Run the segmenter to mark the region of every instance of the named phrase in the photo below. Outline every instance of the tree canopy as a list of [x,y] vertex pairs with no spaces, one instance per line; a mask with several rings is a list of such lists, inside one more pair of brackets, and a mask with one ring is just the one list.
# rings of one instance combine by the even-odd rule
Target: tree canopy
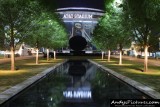
[[[15,55],[15,48],[18,43],[22,43],[32,36],[33,35],[39,34],[39,38],[45,35],[50,35],[48,34],[51,30],[48,33],[47,30],[49,29],[56,25],[50,26],[46,21],[48,17],[42,17],[45,11],[45,14],[50,14],[51,12],[54,17],[51,18],[54,18],[49,20],[53,21],[54,20],[57,24],[61,29],[60,31],[65,35],[64,31],[65,33],[64,27],[60,21],[61,20],[57,20],[58,15],[54,12],[54,10],[51,11],[51,8],[47,8],[47,5],[45,5],[41,2],[44,2],[44,0],[0,0],[0,25],[1,43],[3,43],[9,47],[10,47],[11,53],[11,69],[14,70],[15,68],[14,53]],[[54,5],[53,8],[54,9],[55,9]],[[31,41],[35,40],[33,39],[34,40],[29,40]],[[49,3],[49,2],[50,1],[46,2]],[[45,28],[46,31],[44,31]],[[41,42],[43,41],[41,40],[40,40]],[[47,44],[42,44],[45,45]],[[40,15],[40,19],[39,17]]]
[[[56,17],[58,16],[55,16],[52,14],[51,13],[49,14],[45,12],[43,12],[43,14],[37,19],[32,22],[37,24],[34,26],[33,27],[34,31],[33,29],[31,33],[30,34],[30,35],[26,40],[27,43],[33,46],[35,46],[38,48],[43,47],[50,48],[54,48],[58,47],[57,44],[58,43],[59,43],[58,45],[62,46],[61,44],[62,42],[64,46],[67,39],[66,29],[64,27],[62,22],[56,20],[61,20]],[[36,43],[38,43],[37,46],[36,45]]]
[[[120,50],[126,45],[130,44],[131,40],[135,41],[136,45],[140,45],[144,50],[144,57],[145,55],[144,62],[144,71],[148,71],[148,64],[147,66],[148,58],[148,47],[150,51],[157,51],[158,49],[158,40],[160,36],[160,29],[159,24],[160,26],[160,19],[159,21],[160,15],[160,1],[158,0],[121,0],[121,3],[119,3],[115,0],[104,0],[106,1],[105,8],[106,6],[105,14],[100,20],[95,30],[93,36],[94,34],[93,40],[95,40],[97,44],[98,43],[100,47],[105,48],[111,47],[114,45],[111,45],[112,43],[118,45]],[[109,47],[106,47],[106,43],[107,45]]]
[[97,26],[94,31],[93,35],[93,40],[97,42],[96,43],[100,44],[101,48],[108,50],[112,50],[117,48],[118,47],[121,52],[123,50],[121,49],[131,43],[128,41],[132,40],[130,39],[131,31],[129,29],[129,25],[127,24],[126,23],[124,19],[122,9],[118,7],[115,6],[113,2],[109,2],[108,6],[107,4],[106,7],[106,12],[102,18],[100,20]]
[[142,46],[143,46],[145,52],[144,57],[145,55],[144,67],[144,71],[147,71],[148,69],[148,64],[147,66],[148,58],[148,48],[153,45],[151,41],[159,38],[159,36],[160,26],[159,28],[160,23],[159,19],[160,17],[159,12],[160,14],[160,1],[158,0],[124,0],[123,5],[123,10],[125,17],[126,15],[126,21],[132,26],[130,26],[132,30],[133,34],[133,39]]

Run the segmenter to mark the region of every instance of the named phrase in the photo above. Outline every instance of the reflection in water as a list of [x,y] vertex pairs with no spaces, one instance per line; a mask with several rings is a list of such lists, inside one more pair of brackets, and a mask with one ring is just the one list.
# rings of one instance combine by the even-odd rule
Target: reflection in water
[[99,105],[99,107],[109,107],[110,105],[110,99],[140,99],[149,98],[148,96],[144,95],[140,92],[135,89],[127,84],[126,84],[122,82],[118,79],[107,73],[101,72],[96,72],[96,76],[95,77],[92,81],[92,97],[95,103]]
[[140,92],[136,90],[132,87],[124,83],[110,75],[100,69],[99,69],[94,65],[86,61],[68,61],[68,62],[58,68],[51,73],[39,82],[27,89],[19,95],[15,97],[11,100],[4,104],[2,107],[109,107],[109,103],[110,99],[138,99],[149,98]]
[[[63,94],[65,98],[65,102],[86,102],[91,101],[92,96],[91,91],[90,83],[87,81],[85,80],[87,79],[86,76],[86,71],[88,74],[89,68],[89,66],[85,67],[86,65],[86,63],[79,61],[74,61],[70,62],[69,66],[68,73],[72,79],[71,81],[71,85],[70,83],[67,88],[63,93]],[[85,69],[87,68],[87,70]]]
[[71,98],[84,99],[91,99],[91,95],[92,97],[91,92],[92,91],[86,91],[82,89],[78,90],[74,90],[74,91],[72,90],[68,91],[64,91],[63,94],[65,98]]
[[75,76],[82,76],[86,73],[86,69],[85,66],[80,63],[81,64],[77,64],[77,63],[73,65],[71,65],[69,66],[69,70],[68,71],[70,75]]

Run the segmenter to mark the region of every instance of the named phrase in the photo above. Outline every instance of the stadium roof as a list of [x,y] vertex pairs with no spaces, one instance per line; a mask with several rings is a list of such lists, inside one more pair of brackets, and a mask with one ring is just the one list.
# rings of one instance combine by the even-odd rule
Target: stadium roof
[[56,0],[58,8],[62,8],[75,7],[92,8],[97,9],[104,10],[104,0]]

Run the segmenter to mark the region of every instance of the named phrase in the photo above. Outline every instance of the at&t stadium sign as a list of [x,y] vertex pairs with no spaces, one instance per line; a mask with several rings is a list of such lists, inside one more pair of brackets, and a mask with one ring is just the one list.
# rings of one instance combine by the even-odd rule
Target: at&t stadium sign
[[91,14],[78,14],[74,13],[76,14],[65,14],[63,15],[63,19],[75,19],[73,18],[78,19],[92,19],[93,17],[93,15]]

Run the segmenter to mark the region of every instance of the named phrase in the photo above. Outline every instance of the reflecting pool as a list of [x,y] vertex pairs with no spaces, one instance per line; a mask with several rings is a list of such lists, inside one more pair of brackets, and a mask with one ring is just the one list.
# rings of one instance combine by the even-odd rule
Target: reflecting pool
[[11,99],[9,101],[2,105],[2,107],[109,107],[110,99],[148,99],[150,98],[132,87],[116,78],[108,73],[100,69],[95,65],[91,63],[86,60],[70,60],[57,68],[45,77],[39,81],[22,92],[18,95]]

